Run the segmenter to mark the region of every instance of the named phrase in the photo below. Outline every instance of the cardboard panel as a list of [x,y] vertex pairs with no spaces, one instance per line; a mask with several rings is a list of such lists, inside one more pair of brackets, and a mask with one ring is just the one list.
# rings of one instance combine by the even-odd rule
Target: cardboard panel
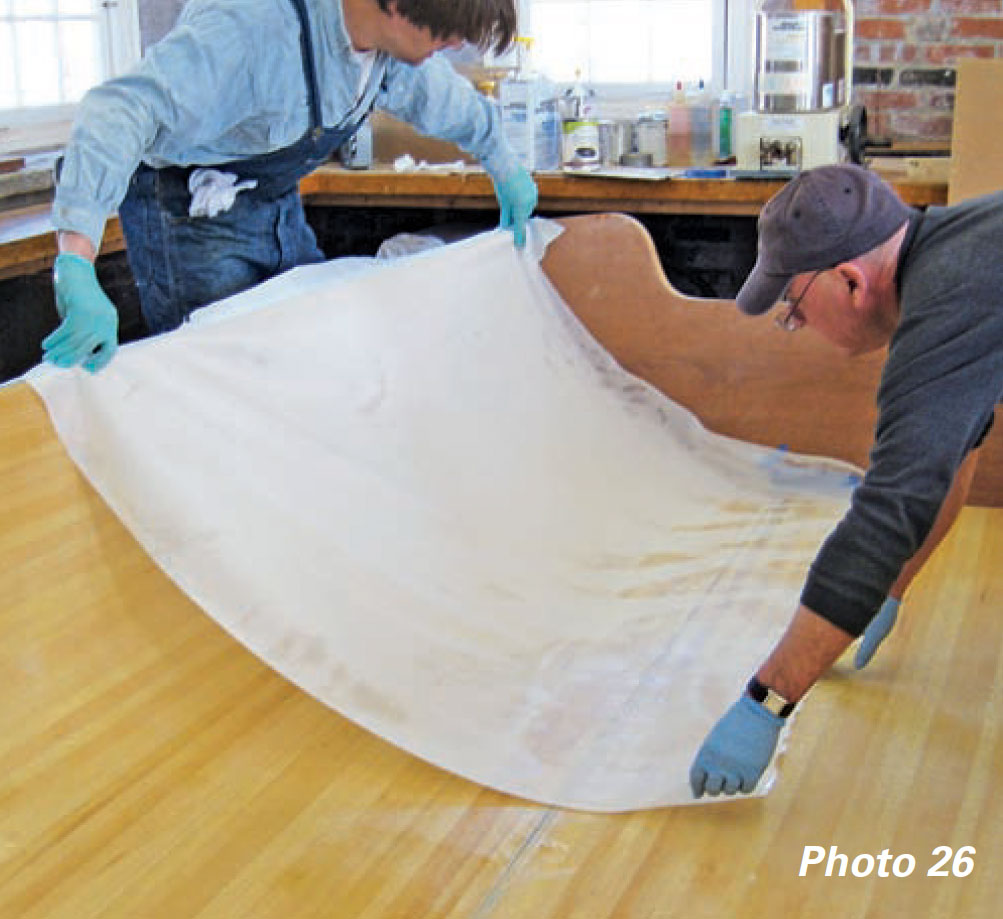
[[1003,132],[1003,60],[985,60],[967,59],[959,62],[955,104],[952,143],[952,162],[949,181],[948,200],[950,204],[1003,188],[1003,151],[1000,146],[1000,139]]

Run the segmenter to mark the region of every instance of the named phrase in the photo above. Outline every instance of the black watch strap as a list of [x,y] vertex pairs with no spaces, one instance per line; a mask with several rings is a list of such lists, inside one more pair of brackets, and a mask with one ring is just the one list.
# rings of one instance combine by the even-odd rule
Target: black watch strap
[[747,693],[753,700],[762,705],[770,712],[782,718],[788,717],[794,710],[796,703],[788,701],[773,690],[766,686],[753,675],[746,688]]

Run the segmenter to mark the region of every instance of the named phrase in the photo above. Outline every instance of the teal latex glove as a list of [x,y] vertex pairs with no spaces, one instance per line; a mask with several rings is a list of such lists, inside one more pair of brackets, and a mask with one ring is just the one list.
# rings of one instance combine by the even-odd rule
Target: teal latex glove
[[538,198],[537,188],[529,172],[519,165],[502,178],[492,177],[501,212],[500,226],[505,229],[513,229],[516,248],[523,248],[526,240],[526,225],[537,204]]
[[61,368],[66,368],[81,365],[90,372],[97,372],[107,365],[117,351],[118,312],[99,285],[94,267],[87,259],[72,253],[62,253],[56,258],[54,268],[54,286],[57,311],[63,321],[42,343],[45,360]]
[[884,602],[878,612],[865,629],[854,659],[854,665],[856,669],[863,669],[870,661],[877,649],[895,625],[901,600],[888,597]]
[[772,758],[785,720],[772,714],[748,695],[744,694],[716,724],[707,737],[695,758],[690,770],[690,783],[694,796],[700,798],[705,792],[709,795],[745,793],[751,792]]

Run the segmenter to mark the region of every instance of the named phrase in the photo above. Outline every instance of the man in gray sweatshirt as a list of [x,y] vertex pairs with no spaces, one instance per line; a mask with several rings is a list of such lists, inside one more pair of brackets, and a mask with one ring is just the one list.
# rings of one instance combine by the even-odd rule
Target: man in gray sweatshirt
[[1003,233],[1003,192],[922,213],[906,206],[882,179],[858,166],[835,164],[801,173],[766,204],[760,218],[757,262],[738,295],[738,306],[747,314],[760,315],[781,301],[777,324],[791,333],[808,326],[850,355],[890,347],[877,395],[878,418],[867,473],[854,493],[849,511],[823,544],[810,569],[796,613],[782,638],[750,681],[744,694],[712,729],[693,762],[689,778],[694,795],[751,792],[772,757],[784,720],[801,698],[856,637],[864,634],[855,664],[863,667],[893,626],[902,592],[953,522],[966,498],[976,462],[976,451],[992,425],[995,406],[1003,397],[1003,265],[998,257]]

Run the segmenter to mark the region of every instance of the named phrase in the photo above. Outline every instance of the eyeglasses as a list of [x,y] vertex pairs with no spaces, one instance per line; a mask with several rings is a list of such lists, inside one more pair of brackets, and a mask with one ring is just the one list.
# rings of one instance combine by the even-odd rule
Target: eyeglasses
[[776,317],[775,322],[778,328],[788,332],[795,332],[801,329],[806,323],[804,315],[799,311],[799,307],[805,296],[818,276],[829,268],[817,269],[798,296],[793,301],[781,301],[782,307],[782,313]]

